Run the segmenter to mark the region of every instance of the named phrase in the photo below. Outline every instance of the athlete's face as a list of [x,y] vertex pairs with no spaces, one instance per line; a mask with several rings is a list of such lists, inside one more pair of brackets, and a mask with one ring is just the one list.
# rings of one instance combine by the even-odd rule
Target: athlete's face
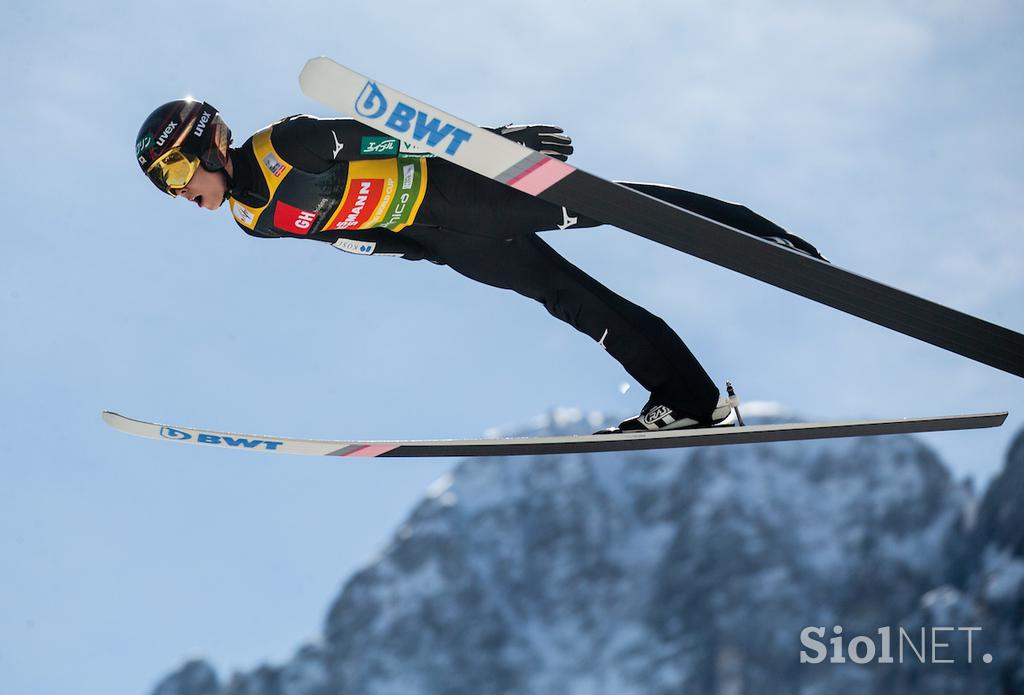
[[227,182],[224,173],[220,171],[210,172],[200,166],[185,187],[180,191],[179,196],[208,210],[216,210],[223,204],[227,190]]

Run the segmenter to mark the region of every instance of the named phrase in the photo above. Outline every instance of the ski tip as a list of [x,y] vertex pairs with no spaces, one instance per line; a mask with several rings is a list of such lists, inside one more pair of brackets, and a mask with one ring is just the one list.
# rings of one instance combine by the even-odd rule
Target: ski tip
[[126,431],[134,423],[139,423],[140,421],[130,418],[113,411],[104,410],[101,415],[103,420],[108,426],[121,431]]
[[332,68],[341,67],[337,62],[324,56],[319,56],[308,59],[299,74],[299,81],[300,87],[304,93],[310,96],[309,91],[312,86],[323,80],[329,80],[328,71]]
[[324,56],[316,56],[307,60],[303,68],[302,73],[306,72],[308,69],[313,68],[326,62],[335,62]]
[[311,75],[318,69],[318,65],[322,57],[315,57],[310,59],[305,63],[298,76],[300,88],[304,94],[307,93],[307,87],[311,78]]

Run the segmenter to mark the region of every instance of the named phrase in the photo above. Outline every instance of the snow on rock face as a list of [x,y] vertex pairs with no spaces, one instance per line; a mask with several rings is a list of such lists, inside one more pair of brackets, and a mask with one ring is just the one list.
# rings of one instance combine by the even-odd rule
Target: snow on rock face
[[220,684],[214,671],[209,665],[201,661],[190,661],[183,665],[180,669],[161,681],[153,691],[153,695],[217,695],[220,691]]
[[[880,627],[937,620],[939,607],[962,620],[980,619],[978,597],[1009,601],[1015,596],[1018,626],[1022,560],[1006,542],[1005,514],[997,502],[981,504],[979,526],[968,533],[961,522],[971,494],[953,481],[933,452],[911,437],[897,437],[580,456],[470,459],[435,484],[395,535],[382,558],[350,579],[328,613],[322,644],[305,648],[286,666],[237,675],[220,691],[212,672],[197,691],[174,685],[197,682],[195,667],[166,679],[153,695],[386,695],[552,692],[591,693],[765,692],[765,683],[779,684],[782,692],[931,692],[914,683],[936,684],[920,674],[909,680],[883,665],[833,667],[798,663],[802,627],[843,625],[849,634],[871,634]],[[965,562],[981,528],[998,537],[1003,550],[986,554],[990,581],[948,586],[951,558]],[[593,429],[595,419],[562,410],[538,424],[546,435]],[[991,672],[963,671],[944,692],[983,692]],[[1002,644],[1013,646],[1011,620]],[[1019,473],[1024,480],[1024,447],[1021,443]]]
[[1018,556],[1024,556],[1024,430],[1015,439],[1010,448],[1005,468],[992,482],[983,498],[978,514],[977,529],[981,536]]

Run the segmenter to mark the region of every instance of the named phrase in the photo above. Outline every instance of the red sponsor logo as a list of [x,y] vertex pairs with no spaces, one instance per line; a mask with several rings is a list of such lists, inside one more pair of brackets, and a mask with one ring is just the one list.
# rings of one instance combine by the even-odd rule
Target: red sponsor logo
[[274,217],[274,225],[279,229],[296,234],[308,234],[319,214],[307,211],[278,201],[275,208]]
[[333,229],[356,229],[369,220],[381,198],[384,187],[384,179],[352,179],[349,191],[334,220]]

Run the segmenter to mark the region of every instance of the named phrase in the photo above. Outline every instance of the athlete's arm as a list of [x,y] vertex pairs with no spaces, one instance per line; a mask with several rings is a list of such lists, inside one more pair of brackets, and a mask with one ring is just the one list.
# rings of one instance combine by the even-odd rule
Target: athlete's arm
[[324,119],[303,115],[288,117],[274,126],[271,137],[273,145],[285,161],[302,170],[314,173],[321,173],[340,161],[387,158],[397,156],[397,147],[387,147],[388,142],[397,145],[395,139],[349,118]]

